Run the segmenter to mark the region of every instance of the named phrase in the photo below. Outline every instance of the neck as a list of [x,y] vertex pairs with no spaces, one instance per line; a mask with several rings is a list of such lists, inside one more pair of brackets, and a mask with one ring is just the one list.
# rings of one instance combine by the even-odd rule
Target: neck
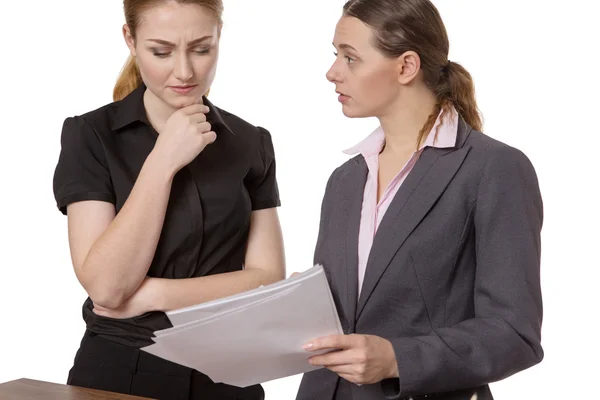
[[424,126],[435,109],[436,103],[436,99],[433,93],[423,85],[419,87],[411,87],[402,97],[403,101],[394,102],[386,113],[378,117],[380,123],[385,135],[385,145],[384,152],[401,153],[405,153],[410,150],[412,151],[416,148],[419,135]]
[[148,119],[150,123],[159,134],[162,131],[164,126],[169,118],[176,110],[154,95],[150,90],[146,89],[143,98],[144,105]]

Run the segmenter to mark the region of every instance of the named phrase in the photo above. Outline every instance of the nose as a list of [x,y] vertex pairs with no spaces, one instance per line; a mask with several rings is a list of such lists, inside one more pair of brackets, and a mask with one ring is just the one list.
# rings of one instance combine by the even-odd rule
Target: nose
[[189,81],[193,76],[193,69],[188,55],[184,52],[177,55],[175,59],[174,76],[180,81],[184,83]]
[[338,60],[336,59],[326,74],[326,78],[332,83],[336,83],[341,81],[341,76],[340,71],[338,65]]

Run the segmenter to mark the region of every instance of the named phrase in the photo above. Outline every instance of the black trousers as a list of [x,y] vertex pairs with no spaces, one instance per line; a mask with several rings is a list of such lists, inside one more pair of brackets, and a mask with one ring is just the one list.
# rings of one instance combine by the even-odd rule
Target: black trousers
[[110,391],[118,393],[135,395],[154,399],[167,400],[264,400],[264,391],[260,385],[244,388],[214,383],[208,376],[186,367],[168,361],[152,355],[138,349],[119,344],[86,331],[68,376],[67,384],[77,386]]

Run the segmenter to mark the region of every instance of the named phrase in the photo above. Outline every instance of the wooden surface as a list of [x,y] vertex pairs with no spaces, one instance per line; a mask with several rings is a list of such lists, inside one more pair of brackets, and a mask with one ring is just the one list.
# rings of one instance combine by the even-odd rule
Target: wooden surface
[[149,399],[140,397],[90,389],[39,381],[27,379],[20,379],[0,384],[0,400],[110,400],[147,400]]

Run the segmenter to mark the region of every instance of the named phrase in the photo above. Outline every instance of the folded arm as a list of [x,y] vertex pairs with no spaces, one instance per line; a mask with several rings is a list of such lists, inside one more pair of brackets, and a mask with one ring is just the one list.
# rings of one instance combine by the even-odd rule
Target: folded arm
[[169,197],[173,175],[167,172],[151,154],[146,161],[130,194],[120,212],[116,214],[114,205],[108,202],[91,200],[71,203],[67,206],[69,240],[73,265],[78,279],[94,303],[109,308],[117,308],[133,294],[144,280],[155,253],[162,228]]

